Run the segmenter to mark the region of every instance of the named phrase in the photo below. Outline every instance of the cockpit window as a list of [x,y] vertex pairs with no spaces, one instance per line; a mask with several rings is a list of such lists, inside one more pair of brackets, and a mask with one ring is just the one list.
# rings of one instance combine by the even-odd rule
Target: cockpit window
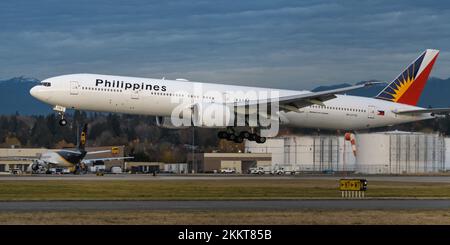
[[42,82],[41,85],[48,87],[52,86],[51,85],[51,83],[49,82]]

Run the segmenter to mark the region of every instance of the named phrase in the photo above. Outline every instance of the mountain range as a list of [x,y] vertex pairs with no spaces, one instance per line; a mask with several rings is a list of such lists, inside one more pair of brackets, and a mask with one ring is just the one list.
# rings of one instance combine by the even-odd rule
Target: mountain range
[[[40,82],[38,79],[21,76],[5,80],[0,80],[0,100],[2,104],[0,108],[0,115],[9,115],[17,113],[23,115],[44,115],[52,113],[51,107],[35,99],[29,94],[29,90],[34,86]],[[450,107],[450,78],[443,79],[432,77],[427,83],[418,105],[424,107]],[[347,95],[355,95],[369,97],[376,96],[387,84],[378,84],[371,87],[348,92]],[[342,83],[326,86],[320,86],[313,89],[313,91],[320,91],[345,87],[352,85],[349,83]],[[357,83],[359,84],[364,82],[364,81]]]

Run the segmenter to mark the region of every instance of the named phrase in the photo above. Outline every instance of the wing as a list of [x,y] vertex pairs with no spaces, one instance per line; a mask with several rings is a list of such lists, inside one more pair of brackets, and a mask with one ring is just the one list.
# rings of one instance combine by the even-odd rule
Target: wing
[[110,150],[102,150],[98,151],[91,151],[86,153],[87,155],[94,154],[109,153],[112,151]]
[[92,162],[99,161],[106,161],[121,160],[128,159],[132,159],[135,157],[112,157],[110,158],[102,158],[90,159],[86,159],[82,160],[82,163],[87,164],[94,163]]
[[429,109],[425,109],[407,110],[399,111],[395,112],[394,110],[394,113],[401,115],[407,115],[422,114],[426,113],[437,114],[449,114],[450,112],[450,108],[431,108]]
[[21,157],[9,156],[11,157],[0,157],[0,160],[13,161],[34,161],[39,160],[39,158],[35,158]]
[[[314,104],[323,105],[323,102],[336,98],[336,94],[367,87],[372,86],[376,84],[380,84],[385,82],[365,82],[367,83],[336,89],[317,92],[313,92],[296,95],[279,97],[278,101],[280,109],[286,111],[296,111],[301,108]],[[261,104],[265,103],[269,104],[273,102],[269,99],[264,100],[260,100],[247,102],[240,102],[234,104],[237,106],[241,106]]]

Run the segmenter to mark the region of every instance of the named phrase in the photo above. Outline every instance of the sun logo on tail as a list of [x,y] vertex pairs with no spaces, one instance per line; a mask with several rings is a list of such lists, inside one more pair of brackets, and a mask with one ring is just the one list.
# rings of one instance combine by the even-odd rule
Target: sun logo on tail
[[406,78],[405,77],[401,77],[404,78],[401,80],[397,79],[395,83],[392,84],[395,85],[395,89],[393,86],[392,88],[394,92],[393,93],[389,93],[392,97],[391,101],[397,102],[409,88],[414,82],[414,77],[408,74]]
[[387,86],[376,96],[376,98],[404,104],[415,105],[417,104],[426,82],[439,52],[440,51],[428,49],[424,52],[415,60]]

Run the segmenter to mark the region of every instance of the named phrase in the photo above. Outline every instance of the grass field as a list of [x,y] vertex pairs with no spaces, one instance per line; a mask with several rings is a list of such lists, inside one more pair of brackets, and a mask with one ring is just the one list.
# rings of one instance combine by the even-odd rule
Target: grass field
[[415,224],[450,224],[450,210],[425,211],[421,210],[367,211],[356,210],[334,211],[321,211],[315,210],[293,211],[278,211],[280,212],[268,211],[263,212],[257,211],[232,211],[228,212],[222,211],[218,212],[206,211],[123,211],[108,212],[104,211],[98,212],[17,212],[0,212],[0,224],[67,224],[80,225],[91,224],[95,225],[106,224],[110,225],[119,224],[159,224],[167,225],[172,224],[177,225],[206,224],[210,225],[247,224],[258,224],[262,225],[269,224],[277,225],[288,224],[318,224],[322,225],[329,224],[400,224],[410,225]]
[[[337,180],[273,179],[254,179],[242,180],[231,179],[205,180],[135,181],[118,180],[82,181],[51,180],[45,181],[0,181],[0,201],[27,200],[234,200],[245,199],[249,200],[268,199],[297,199],[340,198]],[[450,206],[449,209],[437,210],[305,210],[279,211],[241,211],[237,210],[225,211],[208,211],[194,210],[172,211],[150,211],[146,210],[126,211],[82,211],[60,212],[56,211],[44,212],[0,212],[0,224],[184,224],[339,224],[450,224]],[[367,197],[380,198],[450,198],[450,183],[384,182],[371,181],[367,193]]]
[[[120,180],[86,181],[67,181],[61,180],[39,181],[0,181],[0,200],[6,201],[19,200],[208,200],[267,199],[294,199],[317,198],[340,198],[337,181],[327,180],[263,179],[251,179],[249,180],[182,180],[160,181],[124,181]],[[438,183],[374,182],[369,182],[369,189],[366,194],[368,197],[381,198],[450,198],[450,184]]]

